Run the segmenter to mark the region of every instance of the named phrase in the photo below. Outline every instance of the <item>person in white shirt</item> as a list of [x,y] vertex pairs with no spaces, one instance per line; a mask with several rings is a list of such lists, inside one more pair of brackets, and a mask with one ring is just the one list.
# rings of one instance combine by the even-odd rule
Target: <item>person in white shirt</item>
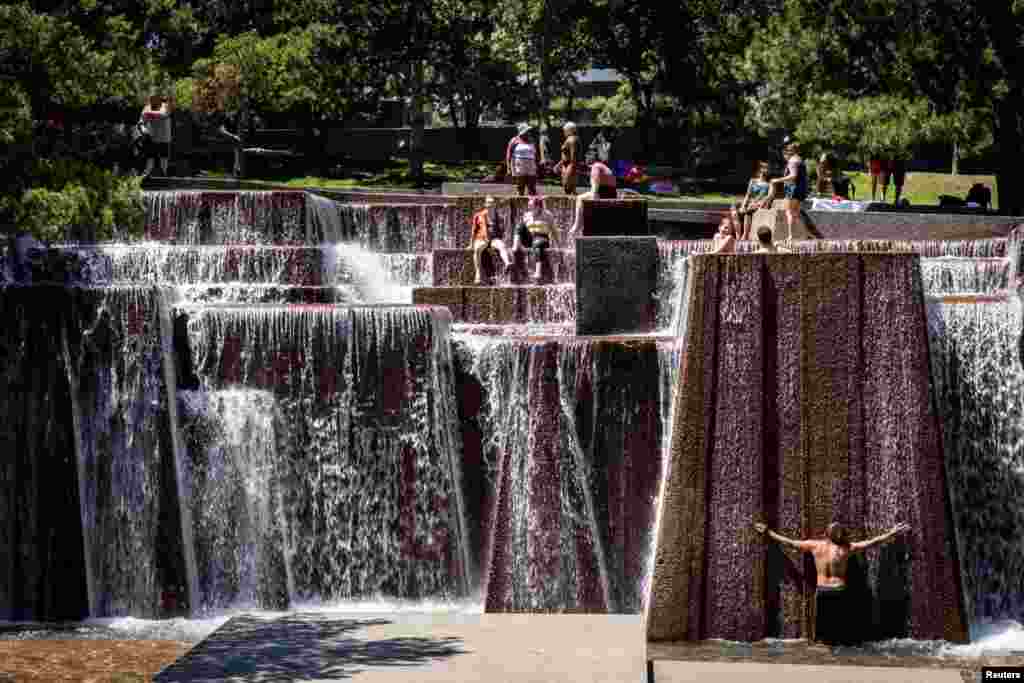
[[518,134],[510,140],[506,152],[506,166],[516,186],[519,197],[528,194],[532,196],[537,195],[538,158],[538,150],[533,141],[533,127],[526,123],[519,125]]

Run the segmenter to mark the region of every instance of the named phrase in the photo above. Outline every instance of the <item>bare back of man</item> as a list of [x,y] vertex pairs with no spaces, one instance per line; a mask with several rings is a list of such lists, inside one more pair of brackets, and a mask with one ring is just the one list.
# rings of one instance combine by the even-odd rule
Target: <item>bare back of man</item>
[[755,530],[784,545],[812,554],[817,571],[817,586],[845,586],[848,562],[851,555],[864,551],[876,545],[889,541],[897,535],[910,529],[909,525],[901,522],[885,533],[865,541],[850,543],[846,537],[846,532],[843,526],[835,522],[829,525],[826,539],[796,540],[785,537],[769,529],[763,523],[754,523]]
[[840,643],[847,639],[844,630],[844,615],[848,610],[846,584],[850,557],[874,546],[887,542],[899,534],[909,530],[909,525],[901,523],[884,533],[868,540],[850,543],[843,525],[836,523],[829,524],[825,539],[794,540],[768,529],[763,523],[754,523],[755,531],[783,545],[811,554],[816,566],[817,608],[816,639],[828,643]]

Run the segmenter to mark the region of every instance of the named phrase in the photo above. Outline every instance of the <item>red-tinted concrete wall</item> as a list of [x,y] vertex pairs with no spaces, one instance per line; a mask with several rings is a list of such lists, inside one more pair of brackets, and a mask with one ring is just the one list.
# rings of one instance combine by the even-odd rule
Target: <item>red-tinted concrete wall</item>
[[958,561],[950,519],[938,420],[930,392],[927,330],[917,256],[886,254],[692,256],[687,334],[677,388],[670,460],[663,497],[647,626],[649,641],[713,639],[757,640],[768,636],[811,637],[813,624],[814,567],[756,534],[751,523],[761,520],[790,538],[820,538],[833,518],[845,522],[855,539],[875,535],[904,520],[913,528],[904,538],[868,552],[861,572],[854,565],[849,580],[875,599],[862,601],[867,636],[966,640]]

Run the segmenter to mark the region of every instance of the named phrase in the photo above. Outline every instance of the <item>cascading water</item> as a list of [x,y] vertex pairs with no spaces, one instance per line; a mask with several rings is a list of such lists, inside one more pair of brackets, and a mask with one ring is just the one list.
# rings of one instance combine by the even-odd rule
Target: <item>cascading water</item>
[[194,372],[203,391],[239,386],[273,391],[282,417],[277,441],[286,560],[297,600],[332,600],[383,595],[404,598],[465,596],[467,582],[465,528],[459,504],[458,434],[454,432],[450,361],[446,359],[447,310],[421,308],[223,307],[184,309]]
[[142,193],[146,214],[145,239],[184,244],[300,244],[307,240],[305,192],[196,192],[168,191]]
[[63,334],[64,357],[68,372],[76,437],[80,498],[91,614],[95,616],[122,615],[156,615],[161,587],[187,583],[187,571],[180,561],[180,525],[160,525],[161,516],[177,517],[177,502],[168,491],[174,491],[174,456],[167,411],[162,332],[159,322],[160,292],[154,287],[69,289],[72,299],[69,323]]
[[187,454],[186,481],[181,500],[191,511],[198,576],[198,595],[194,602],[199,609],[263,606],[281,608],[289,605],[290,593],[286,569],[279,501],[273,498],[278,495],[277,408],[274,395],[266,391],[236,389],[210,392],[179,391],[182,430]]
[[643,604],[650,555],[654,502],[660,475],[662,438],[669,405],[660,391],[670,385],[672,344],[651,341],[631,343],[562,340],[506,341],[462,335],[455,340],[464,377],[462,392],[481,392],[476,411],[462,414],[467,456],[480,459],[480,480],[469,487],[477,493],[467,505],[476,511],[483,528],[482,559],[486,610],[491,611],[594,611],[637,612]]
[[1024,508],[1019,504],[1024,497],[1024,369],[1021,365],[1022,312],[1020,299],[1011,295],[1002,301],[956,302],[930,301],[928,312],[933,380],[942,422],[948,482],[957,530],[968,607],[975,631],[987,621],[1012,620],[1024,623]]
[[[355,303],[375,304],[388,303],[393,304],[412,303],[412,286],[429,284],[429,259],[416,253],[404,254],[392,253],[401,244],[393,240],[382,246],[390,247],[385,255],[368,250],[374,240],[370,238],[370,231],[364,229],[379,212],[367,210],[364,216],[362,210],[312,193],[309,197],[310,223],[325,242],[323,257],[325,280],[344,290],[343,299]],[[397,233],[399,237],[408,237],[411,233],[409,224],[403,224],[399,213],[393,212],[385,215],[399,222]],[[405,207],[410,215],[422,214],[428,207],[409,205]],[[362,216],[366,220],[353,220],[355,215]]]
[[988,293],[1007,290],[1010,286],[1011,262],[1006,258],[975,258],[940,257],[921,259],[921,267],[925,292],[931,295],[962,293]]

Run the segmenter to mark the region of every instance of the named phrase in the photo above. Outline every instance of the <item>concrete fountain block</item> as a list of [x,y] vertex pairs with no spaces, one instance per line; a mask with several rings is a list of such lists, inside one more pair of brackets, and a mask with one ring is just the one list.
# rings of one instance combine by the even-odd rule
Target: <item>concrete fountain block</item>
[[467,323],[500,324],[523,323],[558,323],[571,322],[574,315],[574,287],[565,285],[513,286],[435,287],[417,288],[413,290],[413,303],[441,305],[448,307],[452,314],[454,322]]
[[[753,216],[751,228],[751,238],[756,239],[757,231],[762,227],[767,227],[772,231],[773,241],[777,243],[786,240],[789,235],[785,212],[782,208],[776,208],[769,209],[758,209]],[[800,217],[794,224],[792,234],[793,240],[803,240],[815,238],[804,219],[805,213],[801,212]]]
[[656,307],[654,297],[657,284],[658,256],[657,238],[652,237],[584,237],[576,239],[576,283],[577,335],[597,335],[624,332],[649,332],[654,330]]
[[455,322],[464,319],[465,299],[464,293],[465,287],[422,287],[412,289],[412,303],[418,305],[435,305],[444,306],[449,309]]
[[582,201],[581,232],[582,236],[645,236],[650,234],[648,220],[648,201],[641,199],[594,199]]
[[646,624],[649,643],[722,638],[749,642],[767,637],[814,637],[814,574],[757,535],[751,524],[761,520],[790,538],[821,538],[832,519],[844,520],[856,540],[873,536],[904,520],[912,526],[907,536],[865,556],[865,567],[850,569],[850,590],[862,590],[863,636],[966,641],[967,631],[957,546],[951,519],[939,422],[930,393],[929,341],[918,256],[911,254],[696,255],[691,257],[687,330],[677,382],[673,427]]

